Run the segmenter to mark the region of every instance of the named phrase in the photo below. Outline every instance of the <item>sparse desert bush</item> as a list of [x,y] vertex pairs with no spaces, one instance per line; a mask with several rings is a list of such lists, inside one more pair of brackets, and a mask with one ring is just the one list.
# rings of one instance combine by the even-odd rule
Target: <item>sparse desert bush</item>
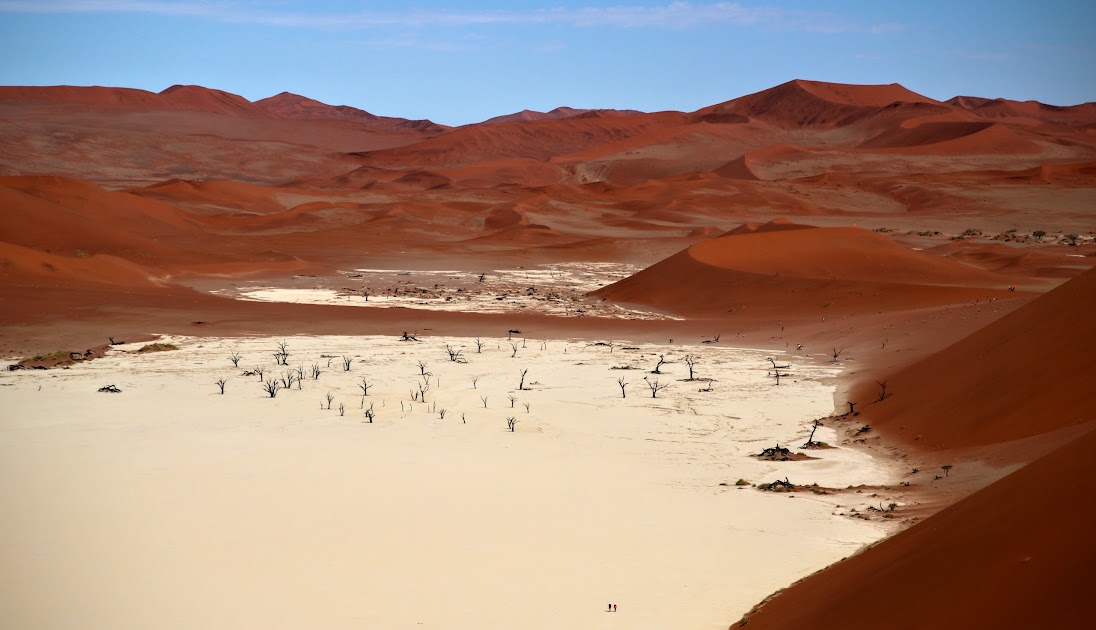
[[136,352],[141,353],[153,352],[170,351],[179,350],[178,346],[170,343],[157,342],[143,346]]

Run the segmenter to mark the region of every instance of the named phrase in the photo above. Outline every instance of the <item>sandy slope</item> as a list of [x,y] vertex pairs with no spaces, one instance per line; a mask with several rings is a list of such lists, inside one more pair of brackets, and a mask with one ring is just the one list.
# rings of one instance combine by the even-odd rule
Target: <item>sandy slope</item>
[[876,628],[881,624],[891,628],[1049,627],[1064,628],[1087,627],[1096,607],[1086,594],[1091,566],[1096,559],[1096,550],[1090,541],[1077,538],[1076,524],[1096,519],[1096,505],[1083,481],[1093,473],[1090,453],[1096,445],[1096,432],[1091,432],[917,525],[786,590],[749,617],[748,628]]
[[[1079,395],[1091,378],[1096,339],[1087,318],[1095,293],[1096,273],[1090,271],[935,354],[885,379],[894,395],[881,402],[862,405],[862,418],[895,440],[927,449],[949,448],[951,456],[960,456],[964,447],[992,445],[1050,433],[1060,429],[1086,430],[1084,435],[893,538],[787,590],[750,617],[750,627],[784,627],[808,624],[817,627],[869,627],[885,614],[894,627],[967,627],[971,625],[1080,627],[1092,611],[1083,594],[1086,568],[1096,557],[1092,542],[1073,539],[1074,518],[1091,520],[1096,505],[1082,485],[1094,467],[1087,454],[1096,442],[1091,427],[1096,419],[1084,397]],[[1023,451],[1012,447],[1011,458],[1023,458]],[[864,397],[874,394],[866,384],[859,393]]]
[[[1096,355],[1096,333],[1090,324],[1090,314],[1096,305],[1096,272],[1091,270],[910,368],[882,376],[895,396],[862,408],[866,417],[898,439],[932,449],[978,446],[1032,436],[1096,418],[1083,396],[1077,394],[1087,389]],[[862,388],[861,399],[871,399],[870,387]],[[910,399],[899,405],[898,391]]]

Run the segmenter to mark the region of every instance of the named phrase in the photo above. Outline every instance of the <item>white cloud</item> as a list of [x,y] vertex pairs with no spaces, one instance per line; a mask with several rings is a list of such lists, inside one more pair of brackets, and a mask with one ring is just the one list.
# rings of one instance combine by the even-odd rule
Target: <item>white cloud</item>
[[889,32],[901,26],[888,24],[865,28],[857,27],[843,17],[829,13],[781,9],[776,7],[746,6],[736,2],[697,3],[677,1],[655,6],[623,5],[611,7],[559,8],[516,10],[415,10],[383,12],[322,13],[255,9],[252,4],[225,0],[189,0],[160,2],[149,0],[0,0],[0,13],[132,13],[202,18],[221,22],[258,24],[271,26],[325,29],[363,29],[381,27],[456,27],[502,25],[562,24],[582,28],[662,28],[685,29],[714,24],[748,27],[830,33],[866,30],[873,32]]

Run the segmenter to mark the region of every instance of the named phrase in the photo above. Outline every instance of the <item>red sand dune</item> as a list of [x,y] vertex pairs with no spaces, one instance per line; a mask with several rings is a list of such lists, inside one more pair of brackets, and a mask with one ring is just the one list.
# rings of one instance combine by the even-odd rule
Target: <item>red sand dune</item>
[[639,304],[684,315],[726,317],[745,308],[753,315],[782,313],[785,319],[807,316],[832,316],[901,309],[1011,296],[1005,289],[1007,282],[1000,276],[900,246],[884,236],[856,228],[774,229],[726,236],[699,243],[632,276],[590,294],[596,297],[623,303]]
[[1011,129],[1001,125],[977,123],[945,123],[927,123],[911,129],[899,129],[878,136],[862,146],[868,150],[890,153],[956,155],[980,154],[1005,155],[1041,152],[1040,146]]
[[477,124],[494,124],[510,122],[522,122],[546,120],[558,120],[571,118],[588,117],[625,116],[644,113],[636,110],[594,109],[579,109],[564,106],[553,109],[547,112],[543,112],[526,109],[518,112],[493,117]]
[[389,150],[371,152],[365,156],[369,164],[386,168],[429,167],[454,167],[507,158],[529,158],[544,160],[556,156],[579,152],[588,148],[639,134],[645,130],[683,120],[683,114],[665,113],[605,118],[585,118],[477,125],[459,128],[437,137],[415,144]]
[[925,448],[965,448],[1021,439],[1074,426],[1083,436],[887,540],[790,587],[747,617],[750,628],[810,627],[814,628],[887,627],[903,628],[970,627],[1086,627],[1096,608],[1088,593],[1088,575],[1096,556],[1096,547],[1087,536],[1077,536],[1077,523],[1092,522],[1096,512],[1086,481],[1095,471],[1091,451],[1096,448],[1095,413],[1085,395],[1091,378],[1096,339],[1089,317],[1096,302],[1096,270],[1091,270],[943,350],[885,379],[894,396],[863,408],[862,417],[891,437]]
[[718,235],[719,236],[729,236],[754,233],[774,232],[787,230],[808,229],[815,229],[815,226],[794,223],[785,218],[777,218],[763,224],[749,222]]
[[271,114],[284,118],[304,120],[341,121],[362,124],[379,131],[402,131],[411,130],[437,134],[444,131],[448,128],[428,120],[410,120],[399,118],[378,116],[360,109],[344,105],[333,106],[313,99],[283,91],[277,95],[255,101],[254,105]]
[[266,214],[284,211],[287,207],[276,199],[282,189],[231,181],[209,180],[196,181],[173,179],[146,187],[134,189],[128,192],[139,196],[168,202],[192,211],[207,213],[240,212]]
[[1076,126],[1096,124],[1096,103],[1091,102],[1070,106],[1056,106],[1033,101],[1015,101],[1004,99],[993,99],[965,96],[957,96],[947,100],[948,104],[964,109],[981,118],[1041,124],[1052,124]]
[[0,205],[4,206],[4,219],[0,224],[0,241],[70,256],[105,253],[123,256],[132,260],[162,260],[165,256],[173,260],[196,258],[161,242],[160,237],[193,234],[199,231],[198,224],[185,213],[169,205],[121,192],[107,192],[94,185],[70,179],[51,177],[0,177]]
[[224,91],[191,85],[174,85],[158,93],[128,88],[60,86],[30,87],[0,87],[0,100],[35,101],[63,104],[75,104],[98,107],[203,111],[236,116],[268,116],[264,111],[242,97]]
[[167,283],[162,273],[157,273],[119,257],[105,254],[98,254],[82,257],[52,254],[0,241],[0,283],[10,287],[19,287],[23,290],[29,289],[86,287],[90,285],[109,285],[114,288],[141,289],[158,288]]
[[800,80],[794,80],[776,87],[696,111],[696,115],[737,115],[759,120],[781,128],[791,128],[834,127],[856,121],[863,117],[865,110],[876,110],[896,102],[919,103],[938,103],[931,99],[915,93],[897,84],[864,86],[858,85],[846,85]]
[[[748,629],[782,628],[846,629],[855,628],[1088,628],[1096,611],[1096,599],[1091,597],[1091,570],[1096,561],[1096,549],[1085,527],[1096,519],[1096,507],[1088,481],[1096,471],[1091,454],[1096,447],[1096,430],[1076,440],[868,550],[836,564],[788,588],[748,617]],[[1040,403],[1049,400],[1033,387],[1026,392]]]
[[[893,395],[883,401],[861,407],[862,415],[889,436],[926,449],[965,448],[1015,440],[1096,419],[1091,403],[1083,393],[1089,391],[1096,361],[1096,329],[1092,325],[1092,313],[1096,311],[1096,269],[1092,269],[923,361],[892,374],[875,374],[877,380],[886,380]],[[857,400],[872,400],[879,388],[866,386],[856,392]]]

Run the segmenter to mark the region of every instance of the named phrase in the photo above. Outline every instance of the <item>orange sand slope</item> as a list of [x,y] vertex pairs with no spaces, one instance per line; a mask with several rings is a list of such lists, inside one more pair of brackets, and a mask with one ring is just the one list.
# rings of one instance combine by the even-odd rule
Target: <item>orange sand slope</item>
[[[1090,390],[1096,351],[1096,330],[1092,325],[1092,314],[1096,309],[1096,270],[1091,270],[932,356],[894,374],[877,374],[878,381],[886,379],[891,396],[883,401],[860,407],[863,417],[892,437],[930,449],[964,448],[1020,439],[1095,419],[1090,401],[1080,393]],[[866,387],[858,393],[858,400],[871,399],[878,390]]]
[[787,589],[749,616],[747,628],[815,628],[820,629],[879,628],[1087,628],[1096,612],[1096,601],[1089,596],[1091,568],[1096,561],[1096,548],[1077,526],[1096,520],[1096,505],[1087,482],[1096,468],[1090,455],[1096,447],[1096,430],[868,550],[832,566]]
[[725,315],[741,309],[778,312],[790,319],[803,316],[831,316],[871,311],[889,310],[1009,296],[1005,278],[904,247],[882,235],[856,228],[772,229],[733,234],[701,242],[626,279],[594,292],[594,296],[622,303],[640,304],[681,314],[699,316]]
[[[887,627],[1081,627],[1096,607],[1086,594],[1088,569],[1096,559],[1096,547],[1074,535],[1076,524],[1096,519],[1096,505],[1084,482],[1096,469],[1089,454],[1096,445],[1096,430],[1078,439],[873,548],[804,581],[783,592],[749,619],[749,627],[872,627],[885,618]],[[1091,379],[1096,337],[1089,315],[1096,304],[1096,270],[1091,270],[942,351],[894,375],[883,375],[893,395],[881,402],[864,405],[861,418],[895,438],[930,449],[980,446],[1049,433],[1062,428],[1091,426],[1096,417],[1084,395]],[[869,395],[865,386],[859,398]]]

